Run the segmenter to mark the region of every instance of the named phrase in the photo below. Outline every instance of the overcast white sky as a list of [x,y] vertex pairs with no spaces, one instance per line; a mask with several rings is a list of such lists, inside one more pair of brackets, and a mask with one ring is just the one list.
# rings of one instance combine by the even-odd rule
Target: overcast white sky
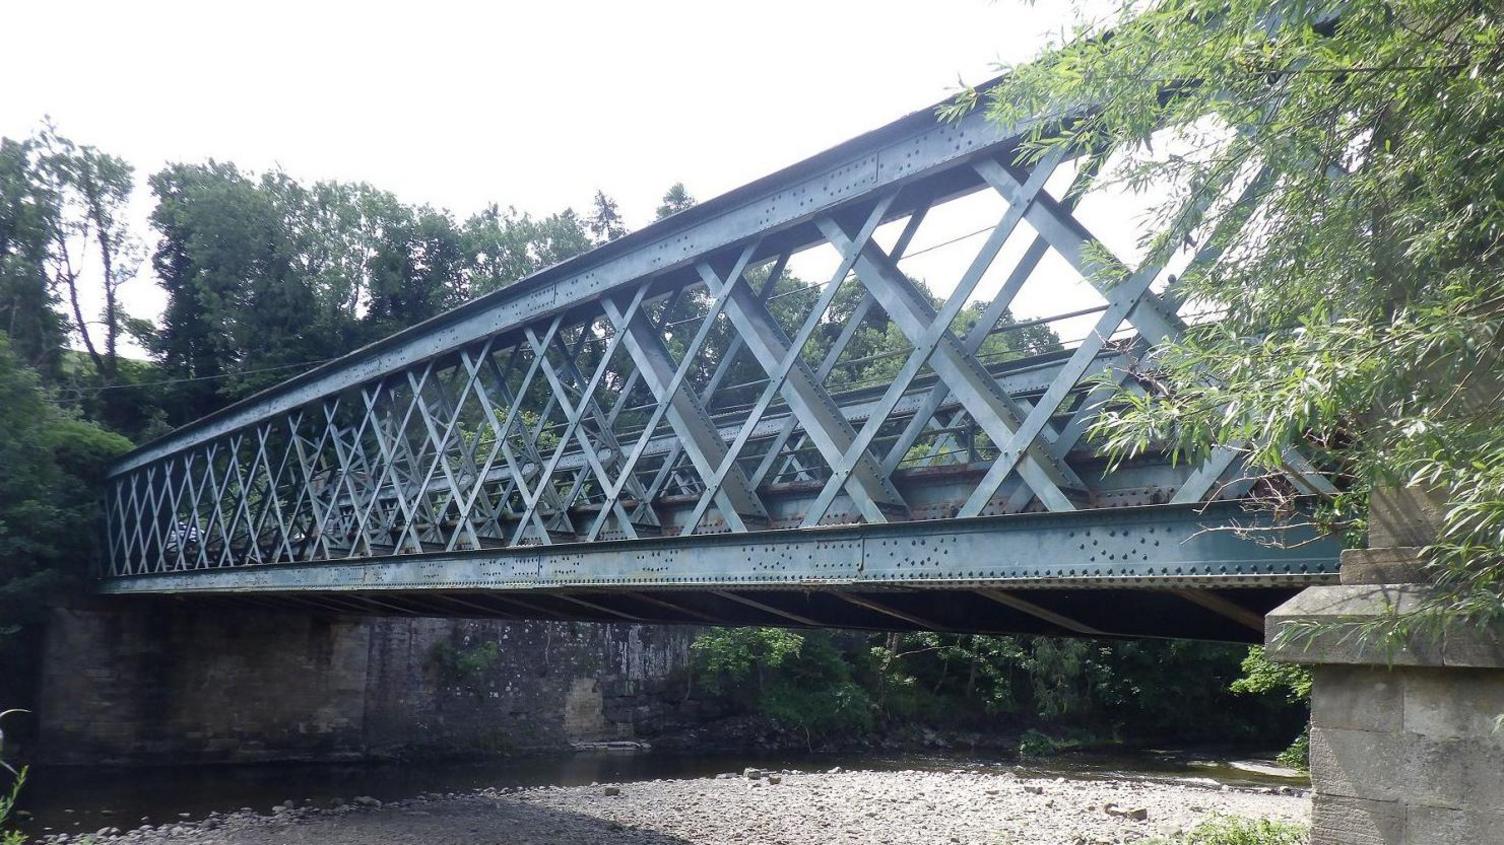
[[[989,78],[997,61],[1024,61],[1066,23],[1066,3],[1011,0],[685,2],[666,0],[505,3],[425,2],[82,2],[23,0],[7,10],[10,83],[0,101],[0,134],[25,135],[49,114],[70,137],[125,157],[136,166],[140,182],[167,161],[228,160],[257,171],[278,166],[299,179],[360,180],[464,215],[491,201],[542,214],[570,206],[583,210],[597,187],[615,196],[631,225],[646,223],[666,186],[681,180],[703,200],[945,97],[957,84]],[[155,314],[160,301],[145,278],[126,293],[132,312]],[[138,187],[141,215],[150,202]]]

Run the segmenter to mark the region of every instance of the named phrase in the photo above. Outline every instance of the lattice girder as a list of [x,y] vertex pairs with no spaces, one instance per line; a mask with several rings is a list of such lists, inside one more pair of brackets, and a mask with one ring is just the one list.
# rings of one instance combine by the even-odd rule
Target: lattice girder
[[[1147,256],[1131,271],[1076,216],[1083,186],[1103,157],[1059,150],[1026,168],[1016,165],[1019,139],[974,117],[950,126],[919,116],[565,263],[137,451],[114,468],[106,500],[109,575],[131,575],[673,536],[979,516],[1028,510],[1071,511],[1149,502],[1195,502],[1245,493],[1253,481],[1218,485],[1240,463],[1239,443],[1219,449],[1201,466],[1178,466],[1153,455],[1112,470],[1087,435],[1091,423],[1155,347],[1183,333],[1178,300],[1164,288],[1168,266],[1217,260],[1214,234],[1199,251]],[[981,193],[1001,203],[988,225],[944,278],[915,279],[905,263],[952,241],[922,247],[941,209]],[[1015,322],[1020,292],[1049,284],[1062,266],[1096,289],[1102,305]],[[990,338],[1028,326],[1063,325],[1085,319],[1086,334],[1043,353],[1024,345],[997,361],[982,353]],[[1287,458],[1298,489],[1326,489],[1316,469],[1294,452]],[[1235,202],[1253,203],[1253,184]]]

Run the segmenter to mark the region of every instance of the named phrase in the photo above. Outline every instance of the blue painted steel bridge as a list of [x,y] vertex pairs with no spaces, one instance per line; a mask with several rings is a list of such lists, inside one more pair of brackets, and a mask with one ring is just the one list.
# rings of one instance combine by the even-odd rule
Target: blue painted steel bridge
[[[1022,127],[1001,130],[978,115],[945,124],[923,111],[529,277],[206,417],[128,455],[112,469],[107,495],[109,555],[99,589],[106,594],[290,606],[340,613],[810,626],[1259,640],[1262,614],[1299,588],[1336,579],[1337,545],[1329,538],[1279,546],[1247,540],[1226,529],[1259,521],[1240,500],[1263,493],[1319,495],[1331,486],[1297,453],[1278,477],[1247,477],[1235,443],[1200,465],[1174,464],[1161,452],[1110,465],[1087,430],[1117,389],[1138,390],[1155,348],[1185,329],[1173,271],[1218,258],[1213,246],[1134,266],[1116,257],[1077,217],[1083,197],[1068,189],[1092,168],[1088,156],[1051,155],[1029,169],[1016,165]],[[941,247],[967,250],[952,278],[916,280],[911,259]],[[947,240],[931,234],[957,208],[990,215],[985,229]],[[1022,292],[1062,307],[1032,320],[1013,317]]]

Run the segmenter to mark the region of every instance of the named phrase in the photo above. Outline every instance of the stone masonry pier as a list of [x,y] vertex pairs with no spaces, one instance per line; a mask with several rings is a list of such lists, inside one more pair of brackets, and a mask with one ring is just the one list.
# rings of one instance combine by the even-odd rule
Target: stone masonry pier
[[[1309,665],[1313,671],[1311,754],[1314,805],[1312,845],[1478,845],[1504,841],[1504,638],[1498,630],[1454,629],[1388,646],[1354,635],[1359,624],[1411,609],[1426,595],[1419,550],[1433,540],[1439,517],[1438,500],[1416,490],[1379,491],[1373,496],[1369,548],[1343,552],[1341,584],[1308,588],[1267,617],[1270,658]],[[1314,623],[1324,625],[1314,638],[1277,639],[1283,628]]]

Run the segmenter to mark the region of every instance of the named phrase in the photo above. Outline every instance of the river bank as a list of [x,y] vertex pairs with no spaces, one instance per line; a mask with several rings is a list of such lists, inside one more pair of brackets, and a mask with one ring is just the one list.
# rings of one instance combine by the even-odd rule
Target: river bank
[[1299,790],[1237,787],[1200,782],[1029,776],[1009,769],[936,771],[847,771],[835,768],[826,772],[746,770],[709,777],[566,786],[487,788],[463,793],[427,794],[384,803],[368,795],[311,805],[290,801],[261,812],[251,809],[121,831],[112,827],[88,834],[46,834],[38,840],[46,845],[91,842],[101,845],[277,845],[281,843],[339,845],[473,845],[478,842],[511,845],[701,845],[811,842],[904,843],[917,842],[1038,845],[1132,842],[1152,835],[1173,835],[1217,814],[1307,822],[1310,802]]

